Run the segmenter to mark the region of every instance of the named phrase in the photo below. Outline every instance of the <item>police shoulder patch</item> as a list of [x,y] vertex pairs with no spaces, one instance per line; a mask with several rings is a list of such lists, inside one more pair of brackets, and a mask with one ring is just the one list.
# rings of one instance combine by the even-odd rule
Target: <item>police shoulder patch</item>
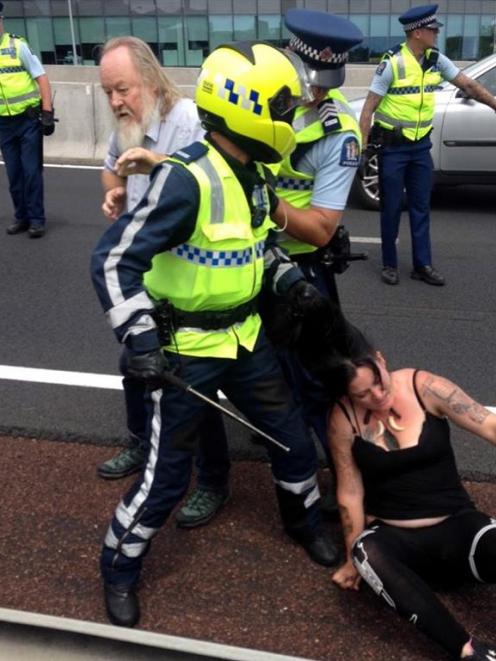
[[381,76],[387,65],[387,63],[386,61],[382,61],[378,66],[375,72],[376,75]]
[[360,150],[359,143],[356,137],[352,136],[348,136],[344,141],[342,145],[340,158],[339,165],[346,167],[358,167],[360,160]]
[[196,161],[208,152],[208,146],[201,142],[195,142],[190,145],[184,148],[173,153],[171,157],[186,164]]

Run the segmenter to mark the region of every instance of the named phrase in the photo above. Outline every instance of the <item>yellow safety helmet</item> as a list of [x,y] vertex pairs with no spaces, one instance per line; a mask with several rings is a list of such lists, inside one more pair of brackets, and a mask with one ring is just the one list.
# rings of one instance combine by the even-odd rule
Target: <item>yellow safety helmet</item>
[[282,50],[264,42],[234,42],[217,47],[203,63],[197,83],[195,99],[202,122],[206,129],[218,131],[230,139],[255,160],[268,163],[279,161],[291,153],[295,146],[295,135],[291,125],[296,106],[313,99],[305,66],[296,54]]

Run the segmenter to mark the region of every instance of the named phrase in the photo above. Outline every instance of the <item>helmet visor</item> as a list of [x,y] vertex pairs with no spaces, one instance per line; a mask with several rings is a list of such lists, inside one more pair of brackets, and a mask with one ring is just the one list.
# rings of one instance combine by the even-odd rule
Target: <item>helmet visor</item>
[[314,95],[312,91],[312,84],[310,78],[309,71],[306,64],[303,61],[296,53],[288,49],[284,49],[283,52],[285,56],[289,59],[293,67],[297,73],[297,81],[301,90],[298,105],[310,102],[314,100]]

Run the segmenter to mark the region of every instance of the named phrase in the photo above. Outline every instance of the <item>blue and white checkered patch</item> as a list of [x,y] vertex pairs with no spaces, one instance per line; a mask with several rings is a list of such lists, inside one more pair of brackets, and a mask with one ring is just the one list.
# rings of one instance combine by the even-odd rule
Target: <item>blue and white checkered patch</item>
[[[401,87],[391,88],[388,92],[392,95],[400,95],[417,94],[421,94],[421,86],[407,86],[405,87]],[[423,88],[425,92],[429,93],[434,91],[438,87],[434,85],[428,85]]]
[[276,183],[276,187],[287,190],[312,190],[314,185],[314,180],[302,180],[294,178],[284,177],[278,177]]
[[262,111],[262,106],[259,102],[260,97],[260,93],[253,89],[249,90],[243,85],[237,85],[234,80],[227,78],[221,78],[216,80],[218,87],[218,96],[223,99],[234,105],[239,105],[244,109],[253,112],[254,114],[261,115]]
[[[215,268],[238,267],[253,263],[253,251],[249,248],[241,250],[227,251],[228,250],[215,251],[202,249],[188,244],[183,244],[171,249],[170,252],[177,257],[199,265]],[[265,241],[259,241],[255,247],[255,259],[259,259],[263,257],[264,247]]]

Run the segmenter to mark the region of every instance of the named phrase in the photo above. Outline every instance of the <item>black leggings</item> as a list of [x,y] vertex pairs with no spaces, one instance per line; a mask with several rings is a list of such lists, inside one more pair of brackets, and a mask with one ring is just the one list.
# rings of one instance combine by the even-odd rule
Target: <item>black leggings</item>
[[388,604],[456,657],[460,655],[462,648],[471,636],[455,619],[434,593],[429,583],[446,586],[458,585],[469,579],[496,584],[496,520],[476,510],[468,510],[452,516],[439,524],[421,528],[407,529],[389,525],[377,520],[371,523],[357,539],[353,546],[353,561],[362,577]]

